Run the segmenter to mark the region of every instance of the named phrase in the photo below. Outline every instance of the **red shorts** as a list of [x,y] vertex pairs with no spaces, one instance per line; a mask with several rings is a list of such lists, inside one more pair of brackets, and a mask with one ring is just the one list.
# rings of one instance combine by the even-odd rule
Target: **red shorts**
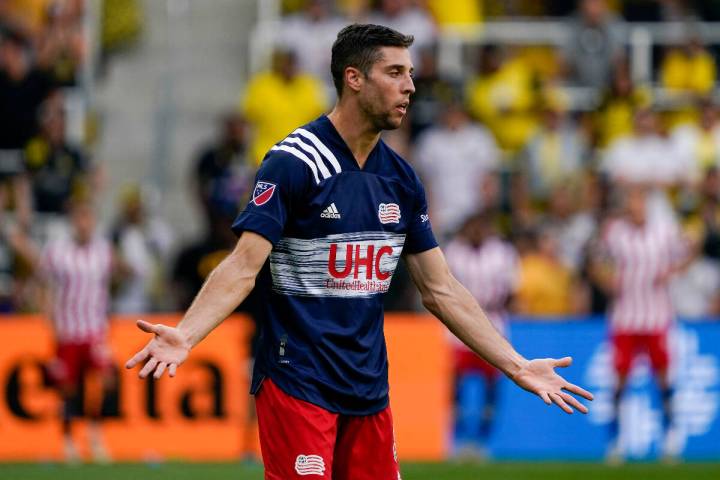
[[457,347],[454,351],[455,369],[456,375],[460,376],[460,375],[471,372],[476,372],[481,374],[486,378],[492,380],[499,376],[499,370],[498,370],[486,361],[467,348],[463,347]]
[[400,480],[400,475],[395,446],[391,412],[389,407],[376,414],[365,416],[350,416],[333,413],[313,404],[297,399],[286,394],[267,377],[256,396],[256,406],[258,417],[259,434],[266,480],[310,479],[315,478],[338,480]]
[[81,380],[84,373],[90,370],[105,371],[111,366],[110,356],[106,346],[102,341],[96,342],[91,341],[78,343],[59,343],[56,356],[50,367],[51,376],[58,386],[77,387]]
[[669,363],[669,356],[667,346],[667,336],[665,332],[657,334],[613,334],[612,339],[614,350],[614,365],[618,374],[623,375],[627,375],[631,368],[633,360],[638,353],[645,352],[648,354],[653,368],[655,372],[662,372],[668,369]]

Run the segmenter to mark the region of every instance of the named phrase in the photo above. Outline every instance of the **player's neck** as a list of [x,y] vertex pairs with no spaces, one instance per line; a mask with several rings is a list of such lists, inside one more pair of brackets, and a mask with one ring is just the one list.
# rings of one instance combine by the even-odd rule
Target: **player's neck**
[[363,167],[373,149],[379,140],[381,132],[371,125],[369,121],[362,119],[362,115],[350,105],[344,104],[339,104],[327,115],[329,119],[349,148],[358,164],[361,169]]

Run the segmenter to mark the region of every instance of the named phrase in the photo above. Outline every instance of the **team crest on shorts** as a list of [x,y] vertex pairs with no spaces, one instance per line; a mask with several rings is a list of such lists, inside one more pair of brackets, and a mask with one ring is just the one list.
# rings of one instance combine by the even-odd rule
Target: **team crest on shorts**
[[295,464],[295,470],[300,476],[311,475],[316,475],[323,476],[326,468],[323,458],[318,455],[301,455],[303,454],[297,456]]
[[272,197],[276,189],[276,185],[272,183],[262,181],[258,181],[253,192],[252,201],[256,206],[260,206],[268,202]]
[[395,223],[399,223],[401,216],[400,210],[399,206],[395,203],[379,203],[378,215],[379,219],[382,224]]

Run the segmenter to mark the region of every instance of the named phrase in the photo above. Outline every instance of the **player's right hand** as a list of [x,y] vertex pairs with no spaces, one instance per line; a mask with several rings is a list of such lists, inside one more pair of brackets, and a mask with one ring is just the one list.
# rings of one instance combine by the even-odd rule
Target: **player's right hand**
[[129,369],[148,359],[139,373],[139,378],[145,378],[152,373],[155,379],[159,379],[167,369],[169,377],[174,377],[178,366],[185,361],[191,348],[191,344],[181,331],[175,328],[160,324],[152,324],[139,319],[136,326],[145,332],[154,334],[154,338],[141,350],[128,360],[125,366]]

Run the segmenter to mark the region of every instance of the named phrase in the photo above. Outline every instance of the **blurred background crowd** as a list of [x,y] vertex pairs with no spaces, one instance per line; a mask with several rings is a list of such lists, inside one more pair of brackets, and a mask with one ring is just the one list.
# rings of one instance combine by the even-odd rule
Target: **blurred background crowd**
[[[235,104],[229,103],[214,112],[215,133],[183,152],[179,160],[164,159],[173,149],[154,146],[154,164],[169,165],[181,181],[167,182],[133,168],[122,183],[112,174],[120,168],[97,153],[103,137],[114,138],[114,150],[132,149],[132,130],[112,129],[98,92],[115,62],[132,55],[150,34],[145,28],[154,3],[135,0],[1,0],[0,5],[0,212],[3,230],[24,229],[39,244],[67,229],[66,204],[74,196],[91,197],[100,206],[102,227],[128,268],[113,284],[113,312],[175,311],[186,308],[206,276],[235,243],[229,225],[247,200],[256,169],[266,151],[289,131],[329,110],[334,97],[329,70],[330,47],[338,30],[350,22],[382,23],[414,36],[415,94],[403,128],[385,134],[385,140],[415,166],[427,188],[434,231],[445,246],[458,243],[477,247],[489,238],[503,241],[510,256],[508,310],[522,316],[560,317],[604,313],[608,299],[591,274],[593,252],[605,221],[617,212],[617,190],[626,185],[640,185],[648,191],[648,217],[678,225],[696,256],[689,268],[672,280],[678,315],[703,319],[720,313],[720,129],[716,83],[718,31],[708,26],[720,18],[720,2],[679,0],[592,0],[540,2],[517,0],[376,0],[294,0],[248,3],[245,9],[263,18],[253,29],[231,32],[248,40],[248,64]],[[31,312],[39,310],[32,277],[5,237],[0,238],[0,312]],[[407,275],[399,271],[387,300],[387,309],[414,310],[420,307]],[[195,8],[190,1],[167,0],[166,15],[183,15]],[[190,204],[181,215],[173,210],[173,196],[182,195]],[[175,112],[162,109],[156,124],[167,126]],[[144,86],[127,82],[125,96]]]

